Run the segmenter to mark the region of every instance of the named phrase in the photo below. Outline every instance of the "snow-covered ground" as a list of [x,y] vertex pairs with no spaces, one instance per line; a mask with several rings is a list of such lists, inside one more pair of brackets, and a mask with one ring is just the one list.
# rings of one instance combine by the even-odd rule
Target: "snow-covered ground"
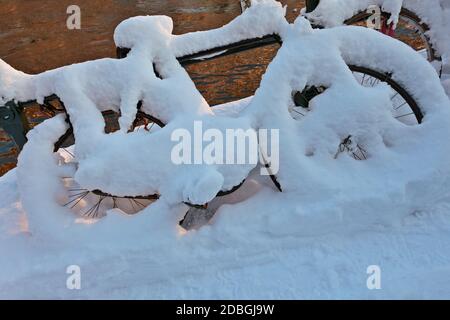
[[[0,91],[2,100],[17,98],[41,100],[55,91],[65,104],[74,127],[76,140],[73,160],[53,154],[54,144],[68,127],[61,115],[48,120],[29,133],[28,142],[20,156],[18,168],[0,179],[0,298],[231,298],[238,299],[275,298],[304,299],[313,298],[450,298],[450,111],[450,102],[433,67],[410,47],[375,31],[357,27],[341,27],[314,31],[308,21],[300,16],[292,26],[284,20],[285,8],[271,0],[259,0],[240,17],[221,29],[178,36],[172,34],[172,20],[167,17],[137,17],[121,23],[115,33],[116,45],[133,48],[126,60],[103,59],[53,70],[37,75],[25,75],[0,60]],[[254,97],[215,109],[210,108],[175,58],[175,53],[185,54],[202,46],[211,47],[266,34],[276,31],[283,39],[283,45],[269,67]],[[175,129],[191,130],[195,120],[222,133],[229,128],[279,129],[279,171],[276,176],[284,191],[280,193],[267,176],[261,175],[257,164],[227,165],[218,163],[197,165],[175,165],[171,153],[174,144],[170,137]],[[81,218],[62,205],[61,200],[69,199],[68,178],[89,190],[99,190],[119,196],[159,193],[161,198],[135,215],[128,215],[111,205],[102,219]],[[389,75],[412,94],[423,116],[423,123],[412,110],[403,111],[408,102],[397,101],[399,94],[385,83],[363,87],[346,64],[362,65]],[[183,202],[206,204],[212,199],[209,209],[219,208],[212,220],[197,230],[186,231],[178,225],[188,208]],[[308,84],[328,88],[312,100],[303,118],[297,119],[291,114],[293,93],[304,89]],[[136,105],[141,98],[143,111],[159,116],[168,125],[157,131],[127,131],[137,112]],[[121,131],[106,136],[100,111],[110,105],[121,112]],[[368,150],[367,159],[360,161],[340,149],[347,136]],[[79,290],[69,290],[67,267],[73,267],[82,284]],[[229,190],[249,174],[249,178],[237,192],[222,198],[214,199],[219,190]],[[374,278],[382,286],[377,289],[369,285]],[[161,79],[151,72],[154,62]]]
[[[250,202],[221,209],[212,224],[187,234],[165,228],[161,230],[149,227],[161,218],[147,216],[144,223],[148,230],[135,230],[135,234],[126,231],[105,243],[89,243],[80,239],[71,239],[66,243],[42,243],[26,233],[27,228],[18,195],[15,170],[0,179],[1,272],[0,277],[0,298],[30,298],[173,299],[305,299],[318,298],[381,299],[392,298],[397,299],[450,298],[450,196],[409,215],[395,224],[374,223],[377,214],[395,214],[395,208],[377,208],[377,199],[365,206],[357,205],[349,210],[366,219],[347,219],[346,214],[317,202],[308,206],[292,205],[293,200],[269,187],[256,187],[256,195]],[[81,290],[69,290],[66,286],[66,267],[77,264],[81,269]],[[367,289],[367,267],[377,264],[381,270],[381,290]],[[317,215],[316,219],[306,213]]]

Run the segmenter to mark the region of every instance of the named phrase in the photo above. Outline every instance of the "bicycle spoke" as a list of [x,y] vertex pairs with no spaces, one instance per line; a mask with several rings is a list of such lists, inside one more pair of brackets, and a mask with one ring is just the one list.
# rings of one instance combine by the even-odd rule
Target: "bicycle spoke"
[[373,87],[377,84],[381,83],[380,82],[380,80],[375,78],[372,78],[371,83],[370,81],[370,86]]
[[306,115],[294,109],[293,110],[294,112],[301,115],[301,116],[305,116]]
[[367,151],[364,149],[358,144],[357,143],[357,147],[360,153],[364,159],[365,160],[367,160]]
[[133,211],[137,212],[136,211],[136,210],[133,203],[132,199],[128,198],[129,201],[132,207]]
[[394,94],[395,95],[391,97],[391,101],[393,101],[394,98],[400,94],[397,92]]
[[119,200],[115,197],[112,197],[113,203],[113,209],[114,209],[118,208],[117,201]]
[[414,115],[414,112],[413,112],[399,116],[395,117],[397,119],[405,117],[410,115]]
[[73,158],[75,158],[75,155],[71,152],[66,149],[68,148],[63,148],[61,149],[67,153],[67,154]]
[[407,104],[406,100],[404,103],[399,106],[395,108],[394,109],[394,110],[398,110],[399,109]]
[[90,192],[86,190],[81,192],[80,192],[76,194],[70,195],[69,194],[69,198],[71,198],[79,196],[87,192]]
[[64,206],[68,206],[73,203],[75,204],[71,206],[71,210],[72,209],[81,201],[91,192],[87,191],[85,192],[78,198],[72,200],[65,204]]
[[361,158],[356,155],[357,154],[353,152],[352,154],[355,159],[358,160],[363,160]]
[[143,208],[147,207],[142,203],[139,201],[135,199],[132,199],[137,205]]
[[99,215],[99,211],[101,204],[106,197],[102,196],[99,199],[99,201],[87,211],[82,215],[84,215],[88,217],[95,218],[97,218]]

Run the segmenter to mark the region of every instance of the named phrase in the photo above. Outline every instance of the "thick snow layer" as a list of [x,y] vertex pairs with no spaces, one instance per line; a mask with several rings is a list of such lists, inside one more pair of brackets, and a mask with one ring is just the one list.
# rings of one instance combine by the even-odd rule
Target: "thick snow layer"
[[[419,181],[426,180],[438,172],[448,173],[447,164],[450,160],[446,138],[450,135],[450,109],[449,102],[432,67],[408,46],[366,28],[347,27],[313,31],[305,19],[299,18],[294,25],[289,25],[283,30],[284,44],[269,67],[255,96],[238,118],[218,115],[208,109],[197,113],[206,104],[197,91],[183,97],[184,109],[160,88],[160,95],[153,95],[166,107],[163,111],[174,116],[164,129],[148,134],[144,131],[127,134],[120,132],[108,135],[100,133],[87,135],[86,131],[94,119],[86,120],[86,127],[74,121],[77,147],[81,144],[83,152],[76,150],[78,163],[74,179],[87,190],[99,190],[119,196],[161,194],[161,201],[170,206],[183,202],[201,204],[211,201],[220,190],[228,190],[240,184],[255,165],[222,165],[178,166],[171,161],[171,151],[176,143],[170,140],[174,130],[180,128],[193,132],[193,121],[202,121],[205,128],[214,128],[218,130],[260,128],[280,130],[280,170],[277,177],[284,191],[299,194],[310,194],[312,189],[328,197],[332,194],[346,197],[350,201],[381,192],[407,204],[406,187],[411,184],[418,185],[418,192],[422,192]],[[71,214],[58,214],[58,219],[50,219],[59,204],[54,200],[64,198],[61,178],[69,168],[58,166],[59,160],[51,154],[52,146],[67,128],[62,117],[47,121],[32,132],[19,160],[19,181],[24,204],[32,219],[31,229],[42,227],[39,221],[48,218],[57,230],[58,221]],[[344,62],[367,66],[382,72],[393,73],[393,77],[412,92],[425,116],[423,125],[407,126],[393,117],[389,89],[383,84],[370,89],[361,87]],[[314,101],[311,113],[302,121],[295,121],[288,111],[292,91],[301,90],[307,85],[323,85],[330,88]],[[341,140],[351,134],[370,151],[370,161],[357,162],[349,157],[333,158]],[[173,84],[171,74],[180,75],[177,83],[183,90],[193,86],[184,72],[175,68],[166,80],[152,79],[164,86]],[[416,171],[417,162],[428,164],[426,168]],[[34,188],[39,181],[46,181],[46,188]],[[383,58],[391,52],[397,52],[388,60]],[[70,96],[74,103],[80,103],[74,96]],[[137,57],[139,50],[133,55],[129,59]],[[415,157],[416,162],[411,162],[411,156]]]
[[[433,187],[438,180],[428,183],[438,197],[394,224],[381,221],[380,216],[396,216],[398,208],[395,201],[376,196],[366,202],[347,202],[344,206],[336,207],[319,196],[305,203],[293,195],[279,193],[262,182],[248,181],[245,191],[256,196],[235,206],[230,204],[248,196],[235,194],[220,210],[212,224],[196,232],[183,233],[174,226],[178,216],[175,209],[169,216],[164,208],[154,208],[147,214],[131,218],[115,214],[104,220],[101,225],[87,226],[84,234],[63,243],[38,240],[28,232],[26,214],[22,208],[17,190],[16,174],[15,170],[0,179],[0,253],[0,298],[12,298],[163,299],[333,299],[340,298],[359,299],[446,299],[450,298],[450,255],[450,198],[448,193]],[[376,264],[381,268],[381,290],[369,290],[366,285],[367,267]],[[67,268],[70,264],[81,267],[81,290],[67,290]]]
[[333,27],[341,25],[345,22],[344,21],[365,10],[372,5],[378,5],[383,11],[391,14],[390,22],[397,24],[400,11],[402,7],[403,0],[321,0],[317,8],[313,12],[309,13],[304,12],[307,9],[303,9],[303,14],[313,21],[327,27]]
[[[284,9],[273,0],[262,0],[222,29],[177,36],[172,35],[172,21],[166,17],[136,17],[122,22],[115,31],[116,44],[132,48],[128,57],[122,60],[103,59],[53,70],[37,75],[26,75],[0,62],[1,99],[39,99],[56,92],[65,104],[75,131],[75,162],[66,162],[62,154],[53,153],[54,144],[68,128],[63,115],[49,119],[30,132],[16,170],[0,180],[0,251],[1,255],[0,294],[5,297],[65,297],[194,298],[409,297],[433,297],[450,294],[443,282],[437,291],[432,286],[448,271],[450,258],[443,253],[448,248],[450,165],[450,103],[432,66],[411,48],[398,41],[366,28],[348,26],[315,31],[303,16],[290,25],[283,19]],[[254,97],[211,110],[175,56],[238,40],[261,36],[265,33],[279,33],[284,44],[268,68]],[[284,193],[278,192],[267,176],[260,176],[256,165],[175,165],[170,156],[174,146],[171,136],[175,129],[184,129],[192,134],[196,120],[223,133],[227,129],[279,129],[279,179]],[[82,219],[62,205],[69,196],[62,178],[70,176],[84,188],[121,196],[160,194],[160,199],[132,217],[117,209],[109,210],[103,219]],[[390,75],[412,95],[424,115],[423,123],[413,125],[397,119],[409,115],[393,109],[395,94],[385,83],[363,88],[346,64],[363,66]],[[218,210],[212,222],[196,231],[186,232],[177,225],[187,211],[186,203],[205,204]],[[324,92],[311,101],[310,110],[304,118],[296,120],[291,116],[292,93],[311,85],[327,87]],[[168,124],[163,128],[150,132],[144,130],[126,133],[136,114],[138,101],[143,101],[143,110]],[[348,154],[334,156],[341,142],[350,135],[368,151],[368,160],[358,162]],[[379,265],[386,274],[386,290],[374,293],[365,286],[368,265]],[[65,289],[66,265],[80,265],[86,289],[76,292]],[[121,112],[121,131],[105,135],[100,111],[109,108]],[[217,193],[238,186],[247,175],[247,181],[237,194],[213,200]],[[406,284],[404,267],[416,283],[424,282],[425,289]],[[155,68],[162,80],[150,71]],[[433,247],[439,241],[443,249]]]
[[288,22],[284,19],[286,12],[286,7],[282,7],[280,2],[269,0],[254,0],[251,7],[244,12],[245,13],[226,25],[217,29],[206,31],[194,32],[175,37],[171,46],[173,51],[176,56],[182,56],[226,45],[231,43],[254,38],[258,38],[275,33],[280,33],[286,26]]

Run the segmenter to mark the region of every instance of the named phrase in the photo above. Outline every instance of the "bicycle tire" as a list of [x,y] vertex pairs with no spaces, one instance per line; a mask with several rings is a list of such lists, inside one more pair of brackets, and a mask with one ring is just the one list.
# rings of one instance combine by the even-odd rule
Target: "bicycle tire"
[[349,65],[350,70],[353,72],[357,72],[361,73],[366,74],[383,82],[385,82],[399,94],[407,103],[413,112],[418,124],[421,124],[424,116],[423,111],[420,109],[419,105],[410,92],[400,84],[392,78],[390,74],[384,74],[378,71],[366,67],[353,65]]
[[[116,200],[120,199],[129,200],[130,202],[134,201],[138,203],[138,208],[142,204],[137,200],[141,200],[154,201],[160,198],[158,194],[137,196],[116,196],[103,191],[96,189],[98,190],[85,190],[87,195],[88,192],[98,197],[103,200],[105,198],[112,198],[114,201],[114,207],[116,204]],[[62,149],[72,146],[75,142],[75,138],[73,132],[73,127],[70,121],[70,116],[67,114],[66,121],[70,127],[67,130],[57,141],[54,146],[54,153],[58,152]],[[141,111],[138,111],[136,119],[133,123],[131,132],[139,126],[139,120],[145,119],[150,122],[156,124],[162,128],[166,125],[160,120]],[[109,111],[102,112],[104,117],[110,115],[115,112]],[[90,214],[80,214],[82,215],[91,217]],[[95,213],[92,217],[97,218]],[[72,202],[67,203],[72,205]]]
[[[400,14],[400,18],[404,17],[414,22],[417,26],[421,28],[422,33],[425,40],[429,49],[427,52],[428,61],[432,62],[435,61],[441,61],[442,57],[438,53],[434,45],[432,40],[429,35],[430,33],[430,29],[427,23],[423,22],[421,18],[417,14],[412,11],[402,7]],[[365,11],[361,11],[352,17],[346,20],[343,24],[351,25],[368,19],[372,14]],[[387,18],[390,14],[383,13],[384,17]]]
[[[66,120],[70,126],[67,130],[57,141],[54,146],[54,153],[58,152],[61,148],[69,147],[75,143],[75,138],[73,134],[73,129],[72,125],[70,121],[70,117],[68,115]],[[146,200],[153,201],[159,199],[159,195],[158,194],[143,196],[117,196],[104,192],[100,190],[91,190],[90,192],[100,197],[116,198],[121,199],[125,199]],[[137,127],[139,122],[138,120],[143,118],[151,122],[156,124],[162,128],[166,125],[162,121],[156,118],[141,111],[138,111],[136,120],[133,124],[132,131]],[[235,186],[229,190],[223,190],[218,193],[216,197],[222,197],[230,194],[236,191],[241,188],[245,181],[244,179],[241,183]],[[112,112],[110,111],[102,112],[104,116]],[[189,206],[195,207],[196,205],[185,203]]]

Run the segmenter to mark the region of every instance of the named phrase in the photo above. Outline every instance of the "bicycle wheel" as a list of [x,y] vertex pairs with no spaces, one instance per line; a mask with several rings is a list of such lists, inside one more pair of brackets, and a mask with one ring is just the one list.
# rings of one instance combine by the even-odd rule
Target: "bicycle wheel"
[[[159,198],[159,195],[125,196],[117,196],[109,194],[100,190],[89,190],[84,188],[77,183],[74,178],[74,174],[77,166],[77,161],[73,151],[73,146],[75,142],[72,126],[66,132],[55,144],[54,152],[58,153],[60,157],[59,164],[66,174],[62,177],[63,183],[69,197],[59,204],[69,208],[77,214],[84,217],[97,219],[103,217],[109,209],[118,209],[127,214],[135,214],[137,213]],[[163,127],[163,122],[151,116],[139,111],[130,131],[134,131],[145,130],[150,133]],[[113,122],[118,119],[113,112],[103,112],[107,125],[112,131],[119,126]]]
[[[423,53],[423,55],[429,62],[441,61],[441,58],[434,47],[433,42],[429,35],[430,28],[426,23],[422,21],[418,15],[411,11],[403,7],[399,16],[399,21],[396,30],[395,37],[399,40],[407,44],[419,52]],[[345,21],[345,24],[350,25],[366,26],[366,21],[372,15],[364,11],[357,14],[351,18]],[[383,19],[388,19],[388,14],[383,13]]]
[[[374,87],[382,82],[387,84],[391,90],[392,114],[394,118],[406,125],[417,125],[423,122],[423,114],[418,104],[411,94],[405,88],[392,78],[390,74],[381,72],[365,67],[349,65],[349,67],[359,84],[365,87]],[[324,92],[326,87],[307,87],[303,92],[295,92],[293,95],[293,104],[290,110],[291,115],[294,119],[299,120],[307,115],[309,111],[309,102],[317,96]],[[356,160],[366,160],[371,156],[364,146],[354,142],[350,136],[344,138],[338,147],[339,153],[343,152],[347,152]]]

